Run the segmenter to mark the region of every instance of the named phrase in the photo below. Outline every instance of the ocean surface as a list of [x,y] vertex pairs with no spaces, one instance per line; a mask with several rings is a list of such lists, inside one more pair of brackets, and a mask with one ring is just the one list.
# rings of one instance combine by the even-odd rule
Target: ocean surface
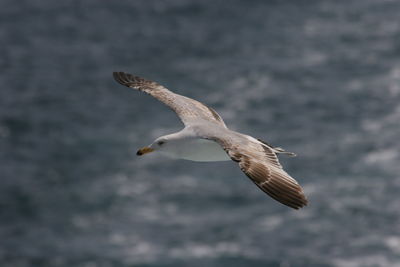
[[[63,1],[41,0],[2,0],[0,8],[0,267],[114,267],[121,266],[160,267],[325,266],[350,267],[400,266],[400,1],[366,0],[301,0],[233,1],[211,0]],[[217,110],[230,128],[264,140],[298,154],[297,158],[279,157],[285,168],[302,185],[309,200],[309,207],[296,211],[277,203],[262,192],[243,174],[235,162],[200,163],[164,158],[156,154],[137,158],[135,150],[151,143],[156,137],[179,130],[183,126],[174,113],[151,97],[119,85],[112,78],[112,71],[124,71],[152,79],[181,94],[200,100]]]

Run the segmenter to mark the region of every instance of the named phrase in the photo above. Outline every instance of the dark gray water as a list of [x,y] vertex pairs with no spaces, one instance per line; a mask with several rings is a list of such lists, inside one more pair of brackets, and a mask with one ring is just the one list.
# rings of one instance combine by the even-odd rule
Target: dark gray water
[[[75,266],[79,267],[134,266],[400,266],[400,124],[400,2],[379,0],[321,1],[193,1],[181,0],[159,1],[98,1],[2,0],[0,4],[0,169],[0,265],[17,267],[40,266]],[[297,158],[280,158],[286,168],[303,186],[310,202],[309,206],[299,211],[292,210],[270,199],[252,184],[233,162],[203,163],[166,159],[156,155],[136,158],[135,149],[152,142],[155,137],[181,129],[181,124],[173,112],[152,98],[118,85],[112,78],[112,71],[126,71],[158,81],[177,92],[210,104],[223,116],[229,127],[263,139],[297,153]]]

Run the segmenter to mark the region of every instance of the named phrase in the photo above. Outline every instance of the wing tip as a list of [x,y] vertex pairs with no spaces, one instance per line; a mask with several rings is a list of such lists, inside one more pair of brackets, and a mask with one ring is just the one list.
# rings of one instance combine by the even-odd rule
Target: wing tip
[[266,186],[258,185],[260,189],[266,193],[271,197],[280,203],[293,209],[298,210],[308,205],[308,201],[302,189],[299,184],[295,189],[291,186],[287,188],[288,184],[277,183],[277,181],[272,181]]
[[307,198],[306,198],[302,192],[301,193],[300,198],[301,196],[301,198],[297,206],[291,208],[297,209],[295,210],[298,210],[307,206],[308,206],[308,202],[309,203]]
[[113,72],[113,76],[116,81],[122,85],[132,88],[137,89],[140,91],[144,91],[147,89],[156,89],[154,88],[161,86],[155,82],[146,79],[138,76],[123,72]]
[[126,82],[123,78],[125,77],[125,73],[123,72],[113,72],[113,77],[115,81],[116,81],[122,85],[127,86],[126,83]]
[[308,201],[305,197],[303,194],[298,201],[294,202],[291,201],[289,202],[275,199],[279,202],[284,205],[294,209],[297,210],[298,210],[307,206],[308,206]]
[[133,76],[127,73],[123,72],[113,72],[113,76],[114,80],[121,84],[122,85],[129,87],[132,84],[130,83],[134,80],[132,78]]
[[288,206],[296,210],[298,210],[307,206],[308,206],[308,201],[305,197],[300,203],[297,204],[299,205],[293,206]]

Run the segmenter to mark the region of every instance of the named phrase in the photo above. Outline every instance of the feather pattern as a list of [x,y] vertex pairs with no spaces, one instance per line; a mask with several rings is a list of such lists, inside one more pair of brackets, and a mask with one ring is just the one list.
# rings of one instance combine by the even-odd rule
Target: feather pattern
[[[180,144],[179,147],[183,149],[184,143],[191,139],[207,139],[218,143],[221,147],[233,161],[237,162],[241,170],[263,191],[271,197],[283,204],[296,209],[303,207],[308,204],[307,200],[300,185],[287,173],[283,169],[277,157],[276,153],[285,153],[291,155],[295,153],[288,152],[278,147],[273,147],[266,142],[228,129],[219,114],[211,108],[195,100],[174,93],[157,83],[129,74],[122,72],[114,72],[114,77],[116,81],[125,86],[139,90],[151,95],[174,110],[185,125],[185,128],[180,132],[165,136],[164,139],[169,141],[174,140]],[[188,150],[193,158],[193,150],[194,146],[190,146]]]
[[238,144],[234,141],[238,138],[232,139],[215,138],[215,140],[221,145],[231,158],[233,161],[238,162],[240,169],[263,191],[271,197],[283,204],[296,209],[302,208],[308,204],[308,202],[300,185],[288,173],[284,171],[275,153],[272,149],[259,141],[249,137],[246,144],[240,143]]
[[195,100],[172,92],[163,86],[155,82],[136,76],[122,72],[114,72],[113,76],[116,81],[122,85],[142,91],[154,97],[168,106],[176,113],[184,124],[187,125],[200,118],[206,121],[218,124],[226,128],[226,126],[220,115],[213,109]]

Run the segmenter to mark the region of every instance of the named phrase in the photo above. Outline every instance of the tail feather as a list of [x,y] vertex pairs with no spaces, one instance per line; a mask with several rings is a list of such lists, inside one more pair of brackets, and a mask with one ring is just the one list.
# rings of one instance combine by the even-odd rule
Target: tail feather
[[287,151],[280,147],[275,147],[263,140],[259,139],[256,140],[260,141],[263,145],[265,145],[271,148],[275,153],[280,154],[285,154],[291,157],[296,157],[297,155],[295,153]]
[[297,156],[296,154],[292,152],[286,151],[282,148],[280,147],[274,147],[273,150],[275,150],[276,153],[285,154],[292,157],[296,157]]

